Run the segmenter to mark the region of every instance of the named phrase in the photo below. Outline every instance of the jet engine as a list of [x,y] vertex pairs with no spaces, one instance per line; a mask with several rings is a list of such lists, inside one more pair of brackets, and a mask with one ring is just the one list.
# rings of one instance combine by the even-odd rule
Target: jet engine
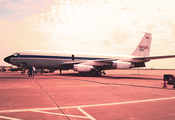
[[78,64],[79,65],[74,65],[74,69],[73,67],[74,71],[85,72],[90,72],[93,68],[94,67],[90,65],[86,65]]
[[134,66],[129,62],[117,61],[113,61],[113,66],[117,68],[115,69],[128,69]]

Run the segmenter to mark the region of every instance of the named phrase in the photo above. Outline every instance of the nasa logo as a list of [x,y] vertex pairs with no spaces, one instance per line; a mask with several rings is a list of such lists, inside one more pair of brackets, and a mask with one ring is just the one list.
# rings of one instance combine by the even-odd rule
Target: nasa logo
[[149,51],[149,47],[147,46],[143,46],[139,45],[140,52],[141,51],[145,51],[143,50],[148,49]]
[[147,46],[143,46],[139,45],[139,49],[149,49],[149,47]]

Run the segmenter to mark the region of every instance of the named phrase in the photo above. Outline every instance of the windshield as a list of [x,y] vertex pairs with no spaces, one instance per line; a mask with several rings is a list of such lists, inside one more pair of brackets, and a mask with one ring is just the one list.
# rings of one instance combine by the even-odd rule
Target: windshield
[[12,54],[15,56],[19,56],[21,54],[17,53]]

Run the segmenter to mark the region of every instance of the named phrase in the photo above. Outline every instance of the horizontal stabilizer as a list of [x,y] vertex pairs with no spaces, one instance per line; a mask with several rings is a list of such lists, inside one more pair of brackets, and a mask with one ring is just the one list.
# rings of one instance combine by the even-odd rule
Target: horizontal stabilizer
[[156,56],[142,57],[136,57],[132,59],[145,60],[146,61],[160,59],[171,58],[175,57],[175,55],[168,55],[164,56]]

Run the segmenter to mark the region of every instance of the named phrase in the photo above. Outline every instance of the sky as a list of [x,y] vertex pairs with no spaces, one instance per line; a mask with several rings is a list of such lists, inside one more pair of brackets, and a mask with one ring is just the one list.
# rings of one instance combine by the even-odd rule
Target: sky
[[[142,38],[145,32],[152,33],[151,56],[162,55],[175,55],[175,4],[175,0],[98,0],[28,0],[0,0],[0,66],[5,65],[10,65],[3,61],[4,57],[8,56],[16,52],[27,50],[47,50],[85,52],[92,53],[119,54],[123,54],[127,55],[132,53],[135,49]],[[170,59],[158,60],[153,60],[146,64],[147,68],[162,68],[175,69],[175,57]]]

